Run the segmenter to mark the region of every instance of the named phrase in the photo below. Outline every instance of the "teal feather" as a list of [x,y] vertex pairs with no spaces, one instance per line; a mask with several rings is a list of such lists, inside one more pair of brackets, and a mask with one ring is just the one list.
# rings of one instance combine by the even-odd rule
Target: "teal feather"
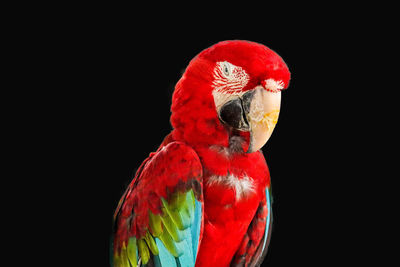
[[264,239],[262,251],[264,251],[266,244],[268,237],[267,239],[269,228],[270,230],[271,216],[271,197],[269,188],[267,188],[266,191],[266,198],[268,211],[266,224],[265,231],[265,237]]
[[201,227],[202,215],[202,206],[200,201],[195,200],[195,203],[194,216],[192,216],[193,220],[193,222],[191,226],[191,236],[193,237],[192,244],[194,260],[196,260],[197,255],[198,247],[199,240]]
[[185,245],[188,252],[188,256],[190,260],[190,262],[193,262],[193,267],[195,263],[195,251],[193,251],[193,245],[192,247],[193,242],[192,233],[191,229],[187,229],[186,232],[187,239],[185,239],[185,241],[186,245]]
[[153,255],[152,260],[153,258],[154,267],[161,267],[164,265],[162,265],[160,260],[159,255]]
[[159,238],[155,238],[156,243],[159,250],[159,254],[158,256],[162,267],[177,267],[175,259],[176,258],[169,253],[171,252],[169,252]]
[[[177,198],[177,202],[180,206],[180,208],[174,210],[174,206],[167,206],[167,202],[164,203],[164,209],[169,208],[169,212],[174,216],[177,216],[171,212],[178,212],[182,221],[183,230],[179,230],[175,221],[168,216],[156,215],[155,217],[159,216],[165,228],[162,230],[169,234],[170,230],[178,236],[174,239],[169,237],[169,245],[174,247],[177,252],[174,257],[161,240],[163,236],[154,237],[155,245],[158,249],[158,255],[154,255],[151,251],[150,256],[154,267],[194,267],[195,265],[197,255],[202,219],[202,203],[196,200],[192,191],[191,190],[186,193],[186,197],[180,205]],[[138,252],[136,247],[137,256],[139,257]],[[172,227],[175,229],[168,229]],[[164,212],[168,212],[166,209]],[[144,265],[142,266],[146,267],[148,266]]]
[[194,266],[195,264],[195,260],[193,256],[190,228],[185,231],[187,232],[186,236],[189,237],[190,235],[190,238],[188,238],[177,244],[178,247],[181,247],[179,248],[185,252],[178,258],[181,265],[184,266]]

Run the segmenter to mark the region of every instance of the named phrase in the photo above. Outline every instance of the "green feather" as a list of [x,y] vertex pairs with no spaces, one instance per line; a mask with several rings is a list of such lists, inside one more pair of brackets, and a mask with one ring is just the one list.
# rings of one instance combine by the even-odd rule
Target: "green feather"
[[127,254],[125,243],[123,243],[122,246],[121,251],[119,255],[116,254],[114,257],[114,263],[115,267],[130,267],[128,259]]
[[[183,205],[178,205],[181,203],[177,201],[172,201],[171,204],[168,204],[166,200],[162,199],[162,202],[169,216],[172,220],[173,222],[179,230],[183,230],[185,229],[183,220],[182,216],[179,212]],[[178,199],[180,197],[176,197],[174,200]],[[176,194],[178,196],[179,194],[180,193]]]
[[129,261],[131,265],[131,266],[136,267],[137,265],[137,251],[136,238],[132,237],[133,238],[129,238],[128,243],[127,250],[127,254]]
[[[178,228],[177,226],[170,216],[166,208],[164,207],[162,207],[163,215],[161,216],[161,220],[163,223],[163,224],[174,241],[178,242],[182,240],[183,238],[183,236],[181,232]],[[164,204],[164,199],[163,202]]]
[[138,242],[137,241],[139,251],[142,261],[143,264],[147,264],[147,261],[148,263],[150,257],[150,253],[145,241],[143,240],[145,239],[139,239]]
[[192,189],[185,194],[185,199],[184,204],[181,210],[180,211],[184,220],[185,226],[186,224],[188,228],[191,224],[192,226],[194,215],[194,207],[193,203],[194,197]]
[[176,244],[169,233],[167,232],[169,231],[164,231],[159,237],[159,238],[167,249],[174,257],[178,257],[182,255],[183,253],[183,251],[176,246]]
[[182,221],[183,229],[179,229],[182,230],[184,230],[190,227],[192,223],[191,220],[190,214],[188,209],[187,208],[183,208],[179,211]]
[[120,265],[120,257],[118,255],[114,255],[113,258],[113,263],[112,267],[120,267],[121,263]]
[[192,190],[189,191],[185,193],[183,193],[180,199],[179,213],[180,213],[183,225],[183,229],[180,230],[186,229],[191,226],[192,223],[191,216],[195,215],[190,213],[191,209],[193,212],[194,210],[192,207],[192,202],[191,195]]
[[[150,250],[153,255],[158,257],[159,253],[159,249],[154,239],[154,237],[160,238],[160,240],[171,255],[177,258],[182,256],[187,245],[187,241],[181,243],[194,220],[195,204],[195,197],[192,189],[184,193],[178,192],[171,197],[169,202],[162,198],[161,214],[153,214],[149,209],[149,229],[146,233],[145,236],[138,240],[134,238],[130,238],[128,242],[128,248],[123,247],[121,254],[115,261],[117,265],[114,267],[137,267],[137,260],[136,251],[138,250],[143,265],[146,265],[150,261]],[[186,247],[182,244],[186,243]],[[127,254],[124,258],[124,253]]]
[[196,201],[195,198],[193,191],[194,190],[190,190],[187,194],[186,196],[187,198],[186,204],[188,205],[184,208],[186,208],[189,215],[191,225],[194,222],[195,204],[196,206],[195,201]]
[[192,218],[194,214],[194,198],[193,191],[191,190],[184,193],[179,192],[173,195],[170,201],[168,202],[164,199],[161,200],[165,209],[178,229],[182,231],[188,228],[192,223]]
[[149,223],[151,234],[155,237],[156,237],[160,236],[163,231],[161,223],[161,216],[159,215],[154,215],[149,209]]
[[144,237],[145,240],[153,255],[158,255],[159,253],[157,246],[153,238],[149,232],[147,231],[145,236]]

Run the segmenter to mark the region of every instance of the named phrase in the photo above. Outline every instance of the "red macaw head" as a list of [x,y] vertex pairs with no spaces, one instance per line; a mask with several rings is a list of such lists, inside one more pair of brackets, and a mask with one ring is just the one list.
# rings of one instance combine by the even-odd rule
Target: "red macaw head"
[[171,123],[175,129],[173,133],[176,140],[183,140],[194,146],[203,145],[231,147],[238,143],[240,148],[249,153],[259,150],[268,140],[271,135],[279,115],[282,90],[287,88],[290,80],[290,73],[284,61],[273,51],[262,44],[246,41],[223,41],[212,46],[198,54],[189,64],[182,77],[176,86],[173,97]]

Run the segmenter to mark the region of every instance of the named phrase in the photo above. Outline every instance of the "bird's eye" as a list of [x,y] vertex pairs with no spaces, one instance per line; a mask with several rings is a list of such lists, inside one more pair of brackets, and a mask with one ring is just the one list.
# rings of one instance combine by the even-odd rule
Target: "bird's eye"
[[225,62],[222,64],[222,68],[223,74],[227,77],[231,76],[230,75],[230,67],[229,63]]

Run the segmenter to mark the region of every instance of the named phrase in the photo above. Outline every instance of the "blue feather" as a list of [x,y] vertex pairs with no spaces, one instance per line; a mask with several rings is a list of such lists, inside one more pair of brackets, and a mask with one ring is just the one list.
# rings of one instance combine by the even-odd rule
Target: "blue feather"
[[200,236],[201,225],[202,215],[202,206],[200,201],[195,200],[195,208],[194,221],[192,225],[191,226],[191,235],[193,239],[192,244],[193,250],[194,261],[196,261],[197,253],[198,249],[198,245]]
[[162,242],[157,238],[155,238],[156,243],[159,251],[159,255],[158,256],[162,267],[177,267],[175,259],[175,257],[171,255]]
[[189,193],[186,200],[188,204],[188,216],[190,213],[190,218],[191,222],[189,227],[181,231],[183,240],[179,242],[174,242],[178,251],[182,251],[184,253],[182,255],[176,258],[170,253],[162,242],[159,238],[154,238],[159,251],[159,255],[152,255],[153,262],[155,267],[194,267],[196,260],[200,234],[202,218],[202,203],[194,199],[194,195]]
[[264,239],[262,251],[264,251],[268,237],[268,232],[270,227],[271,219],[271,204],[270,193],[268,187],[266,189],[266,197],[268,212],[266,220],[265,237]]
[[[192,245],[191,238],[191,236],[189,241],[189,238],[182,241],[177,244],[184,252],[179,258],[178,258],[181,265],[187,267],[196,265],[195,264],[195,260],[193,256]],[[190,229],[186,229],[188,230],[185,232],[189,233],[185,236],[190,236]]]

